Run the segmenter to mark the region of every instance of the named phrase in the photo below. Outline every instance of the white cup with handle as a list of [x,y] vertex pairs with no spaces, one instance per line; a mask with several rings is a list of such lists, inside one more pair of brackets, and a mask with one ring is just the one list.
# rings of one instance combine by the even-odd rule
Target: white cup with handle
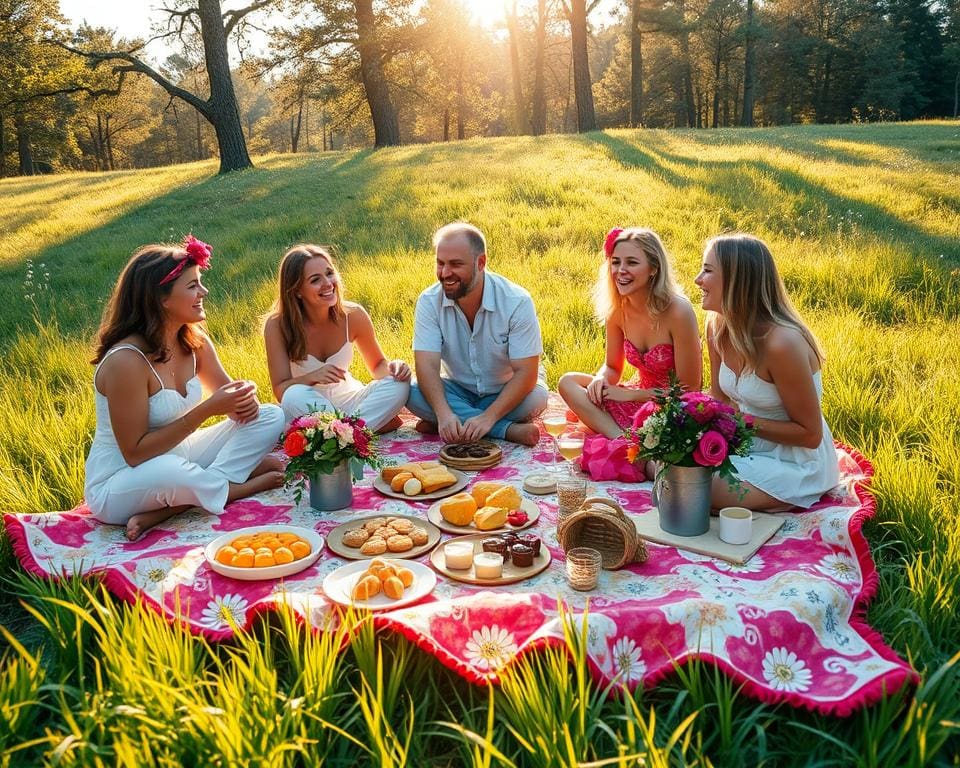
[[719,535],[721,540],[727,543],[735,545],[742,545],[750,542],[752,534],[752,511],[743,507],[724,507],[719,512]]

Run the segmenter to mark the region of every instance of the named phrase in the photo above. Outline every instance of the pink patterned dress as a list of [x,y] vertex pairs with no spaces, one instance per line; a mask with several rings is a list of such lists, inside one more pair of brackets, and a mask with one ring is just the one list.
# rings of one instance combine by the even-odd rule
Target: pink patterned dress
[[[669,384],[670,373],[675,370],[674,349],[672,345],[667,343],[657,344],[645,352],[640,352],[632,342],[624,338],[623,347],[626,360],[637,369],[637,374],[631,381],[620,385],[631,389],[645,389],[662,388]],[[622,429],[631,426],[633,418],[643,403],[642,401],[618,402],[609,401],[604,404],[605,409]]]

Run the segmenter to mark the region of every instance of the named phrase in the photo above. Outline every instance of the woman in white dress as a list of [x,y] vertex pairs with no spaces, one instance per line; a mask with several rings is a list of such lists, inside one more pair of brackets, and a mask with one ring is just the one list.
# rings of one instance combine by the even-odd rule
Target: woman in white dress
[[[342,282],[330,252],[315,245],[296,245],[283,256],[279,272],[279,295],[263,326],[270,377],[275,396],[281,403],[287,423],[311,410],[327,410],[334,408],[345,413],[359,415],[372,430],[382,433],[400,427],[399,413],[409,397],[411,370],[403,360],[387,361],[378,343],[371,319],[363,307],[356,303],[344,301]],[[354,343],[358,347],[373,381],[365,385],[350,375]]]
[[711,373],[711,394],[752,416],[758,431],[749,457],[731,457],[746,494],[742,499],[722,478],[714,477],[713,506],[742,505],[752,509],[781,510],[793,507],[809,508],[839,481],[839,470],[831,433],[821,413],[823,350],[791,304],[768,247],[761,240],[746,234],[730,234],[713,238],[705,248],[702,269],[694,282],[703,290],[702,307],[710,312],[706,324]]
[[[126,525],[126,537],[134,541],[148,529],[175,514],[195,506],[220,515],[229,502],[283,484],[282,462],[267,454],[280,437],[283,425],[282,411],[275,405],[259,405],[252,382],[231,380],[223,368],[212,343],[203,330],[205,289],[199,273],[209,266],[211,247],[189,236],[183,246],[148,245],[135,252],[124,269],[104,313],[94,363],[96,430],[85,468],[85,497],[93,517],[108,524]],[[228,418],[212,426],[200,428],[209,418],[224,415]],[[211,394],[204,400],[203,389]]]

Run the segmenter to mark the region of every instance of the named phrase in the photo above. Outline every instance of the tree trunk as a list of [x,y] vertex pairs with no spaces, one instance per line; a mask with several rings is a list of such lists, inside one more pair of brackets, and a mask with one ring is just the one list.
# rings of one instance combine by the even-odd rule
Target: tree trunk
[[641,0],[632,0],[631,37],[631,77],[630,126],[635,127],[642,127],[644,122],[642,36],[640,24]]
[[[960,109],[960,71],[959,69],[955,79],[954,106],[953,117],[958,118],[958,109]],[[0,138],[0,146],[2,146],[2,138]]]
[[5,155],[6,151],[5,136],[4,115],[0,111],[0,178],[4,178],[6,175],[6,170]]
[[443,113],[443,142],[448,142],[450,139],[450,111],[449,107],[445,107]]
[[463,89],[463,61],[460,57],[457,73],[457,140],[465,140],[465,101]]
[[531,127],[533,135],[537,136],[542,135],[546,132],[546,112],[545,65],[546,29],[547,17],[546,0],[538,0],[538,15],[536,33],[534,68],[534,82],[532,102],[532,112]]
[[685,18],[685,5],[684,0],[679,0],[676,5],[680,20],[680,27],[678,35],[682,66],[684,89],[688,127],[701,127],[699,108],[695,105],[692,72],[689,47],[689,34],[687,30]]
[[391,101],[387,82],[382,69],[383,52],[376,31],[372,0],[354,0],[358,37],[358,49],[360,60],[362,82],[374,125],[375,139],[375,147],[393,146],[401,143],[399,124],[394,107]]
[[299,106],[297,115],[295,118],[291,116],[291,152],[297,154],[302,124],[303,110],[303,102],[301,99]]
[[754,123],[753,116],[755,96],[755,79],[753,17],[753,0],[747,0],[746,32],[745,37],[744,77],[743,88],[743,101],[740,125],[744,127],[752,127]]
[[198,5],[207,74],[210,85],[210,97],[208,101],[220,152],[220,173],[252,167],[244,136],[230,70],[226,35],[219,0],[198,0]]
[[718,32],[716,46],[716,50],[714,60],[714,85],[713,105],[712,128],[717,128],[719,124],[720,75],[721,70],[722,34]]
[[525,110],[525,104],[523,96],[522,77],[520,64],[519,41],[519,33],[516,8],[516,0],[514,0],[511,7],[506,9],[507,22],[510,41],[511,66],[515,107],[514,122],[514,134],[524,134],[527,130],[527,120]]
[[107,164],[110,171],[115,170],[115,163],[112,148],[112,133],[110,129],[110,116],[106,114],[104,122]]
[[34,167],[31,150],[29,129],[26,124],[25,118],[22,114],[18,114],[15,119],[15,126],[18,146],[19,166],[19,175],[30,176],[34,175]]
[[577,115],[577,133],[597,130],[597,126],[594,109],[587,43],[586,0],[571,0],[571,12],[570,17],[574,87]]

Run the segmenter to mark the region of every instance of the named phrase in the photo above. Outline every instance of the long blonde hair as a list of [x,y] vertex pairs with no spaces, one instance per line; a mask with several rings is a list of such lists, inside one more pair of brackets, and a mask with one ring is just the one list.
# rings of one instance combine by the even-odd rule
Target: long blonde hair
[[613,250],[618,243],[628,241],[636,242],[648,260],[651,268],[655,271],[648,290],[647,307],[650,314],[654,317],[665,311],[674,298],[685,295],[673,277],[668,255],[662,242],[658,235],[648,228],[631,227],[621,231],[612,238],[608,235],[593,292],[593,300],[595,316],[603,324],[616,314],[622,313],[624,300],[617,290],[610,266]]
[[343,302],[343,288],[341,278],[329,248],[310,244],[299,244],[290,248],[282,258],[279,269],[279,293],[266,319],[276,318],[278,320],[285,348],[290,359],[296,361],[305,359],[307,352],[306,338],[304,330],[304,312],[302,300],[297,295],[302,286],[305,266],[308,261],[317,257],[324,257],[333,269],[337,286],[337,301],[329,310],[329,318],[336,323],[346,315]]
[[713,315],[708,326],[718,347],[727,339],[737,354],[743,358],[746,370],[755,370],[760,356],[755,334],[758,325],[768,323],[796,329],[804,338],[822,363],[825,358],[824,352],[815,336],[804,323],[789,298],[770,251],[764,242],[753,236],[741,232],[716,236],[708,242],[704,250],[705,254],[713,252],[719,268],[722,282],[721,313]]

